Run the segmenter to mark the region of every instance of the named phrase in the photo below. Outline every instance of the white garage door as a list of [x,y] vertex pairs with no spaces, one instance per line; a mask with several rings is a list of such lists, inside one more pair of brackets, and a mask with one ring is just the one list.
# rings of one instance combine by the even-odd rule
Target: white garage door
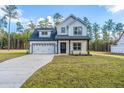
[[55,44],[51,43],[34,43],[32,48],[32,52],[35,53],[47,54],[51,54],[54,53],[54,48]]

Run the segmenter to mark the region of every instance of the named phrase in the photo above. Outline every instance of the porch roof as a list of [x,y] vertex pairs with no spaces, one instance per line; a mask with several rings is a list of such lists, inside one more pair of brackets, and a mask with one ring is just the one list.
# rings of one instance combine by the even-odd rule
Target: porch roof
[[74,36],[62,35],[56,35],[55,38],[57,40],[89,40],[91,38],[88,36]]

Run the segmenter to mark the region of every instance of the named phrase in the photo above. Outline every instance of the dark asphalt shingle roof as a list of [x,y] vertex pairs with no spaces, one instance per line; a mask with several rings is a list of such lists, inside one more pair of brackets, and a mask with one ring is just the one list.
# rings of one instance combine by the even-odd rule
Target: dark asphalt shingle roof
[[[51,30],[52,31],[50,37],[39,37],[39,31],[38,30],[44,30],[42,29],[38,28],[39,29],[35,29],[31,36],[28,40],[31,41],[51,41],[55,40],[56,31],[52,28],[49,28],[50,31]],[[46,30],[49,30],[47,29],[43,29]]]
[[62,35],[56,35],[55,38],[57,40],[89,40],[91,38],[88,36],[74,36]]
[[38,29],[34,29],[37,30],[54,30],[54,28],[36,28]]

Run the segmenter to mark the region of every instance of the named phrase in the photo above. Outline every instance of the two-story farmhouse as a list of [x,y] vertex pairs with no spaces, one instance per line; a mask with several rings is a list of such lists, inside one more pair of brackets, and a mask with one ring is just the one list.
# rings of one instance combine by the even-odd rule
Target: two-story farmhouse
[[35,29],[35,30],[32,35],[29,39],[30,45],[30,53],[34,53],[49,54],[80,54],[89,54],[89,39],[90,39],[87,34],[87,27],[86,27],[81,19],[76,17],[72,15],[71,15],[64,20],[64,21],[57,25],[56,29],[52,28],[39,28]]

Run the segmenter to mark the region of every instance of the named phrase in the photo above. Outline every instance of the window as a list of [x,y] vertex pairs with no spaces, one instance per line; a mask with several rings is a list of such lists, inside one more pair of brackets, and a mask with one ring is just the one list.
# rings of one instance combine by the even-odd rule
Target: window
[[65,27],[61,27],[61,33],[65,33]]
[[67,24],[66,29],[67,27],[67,32],[69,30],[69,26]]
[[47,33],[48,32],[44,31],[43,30],[42,35],[47,35]]
[[73,50],[81,50],[81,43],[73,43]]
[[78,27],[73,27],[74,35],[82,35],[82,27],[80,26]]

